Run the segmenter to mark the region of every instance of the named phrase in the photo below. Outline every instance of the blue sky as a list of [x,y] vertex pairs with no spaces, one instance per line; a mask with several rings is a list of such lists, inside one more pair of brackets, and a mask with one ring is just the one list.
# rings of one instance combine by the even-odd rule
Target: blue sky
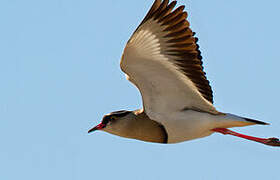
[[[261,180],[265,179],[274,180],[279,179],[279,172],[280,149],[267,146],[233,137],[216,134],[206,138],[172,145],[153,144],[118,137],[102,132],[97,132],[88,136],[87,130],[100,121],[103,115],[112,111],[123,109],[133,110],[141,107],[141,98],[137,89],[126,80],[119,67],[119,61],[126,42],[152,4],[152,0],[133,1],[129,0],[88,1],[58,0],[39,1],[31,0],[2,0],[0,4],[0,83],[0,135],[1,139],[0,158],[0,178],[9,180],[22,179],[34,180],[65,179],[69,180],[92,179],[106,179],[140,180],[144,179],[163,180],[172,179],[223,180],[248,179]],[[246,1],[238,0],[232,1],[214,0],[210,1],[198,0],[178,0],[179,4],[186,5],[192,29],[197,33],[202,53],[205,69],[214,91],[214,101],[218,110],[270,122],[272,126],[255,126],[235,129],[239,132],[264,137],[280,137],[279,104],[280,97],[279,68],[279,45],[280,37],[279,10],[280,2],[275,0],[267,1]]]

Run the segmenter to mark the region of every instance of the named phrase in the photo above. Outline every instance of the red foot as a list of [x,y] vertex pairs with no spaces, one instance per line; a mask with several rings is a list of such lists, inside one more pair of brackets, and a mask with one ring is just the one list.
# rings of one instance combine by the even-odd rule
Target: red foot
[[211,130],[217,132],[224,134],[225,135],[231,135],[243,138],[249,140],[251,140],[257,142],[262,143],[266,145],[275,146],[280,146],[280,142],[278,138],[260,138],[246,135],[235,132],[225,128],[216,128]]

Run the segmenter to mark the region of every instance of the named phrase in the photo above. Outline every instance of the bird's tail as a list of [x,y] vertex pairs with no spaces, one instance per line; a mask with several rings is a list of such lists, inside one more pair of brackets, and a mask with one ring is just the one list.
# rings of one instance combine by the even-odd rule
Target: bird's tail
[[261,121],[248,118],[244,118],[244,117],[242,118],[249,122],[256,124],[263,125],[268,125],[270,124],[262,121]]
[[232,114],[226,113],[225,116],[219,116],[221,117],[220,121],[221,120],[219,125],[224,128],[237,127],[247,126],[252,125],[268,125],[270,124],[262,121],[246,118]]

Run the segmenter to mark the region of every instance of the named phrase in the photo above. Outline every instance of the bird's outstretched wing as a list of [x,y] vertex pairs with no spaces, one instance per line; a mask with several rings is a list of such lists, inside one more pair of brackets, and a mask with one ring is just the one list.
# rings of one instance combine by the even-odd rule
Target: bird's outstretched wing
[[189,22],[186,20],[187,14],[184,10],[184,6],[181,6],[174,10],[177,1],[170,2],[167,0],[155,0],[154,4],[142,22],[136,30],[126,45],[121,62],[121,68],[126,74],[128,78],[140,91],[142,96],[144,109],[149,117],[158,120],[157,115],[190,109],[216,114],[220,113],[212,106],[213,101],[212,90],[203,70],[200,52],[196,43],[197,39],[192,31],[189,27]]

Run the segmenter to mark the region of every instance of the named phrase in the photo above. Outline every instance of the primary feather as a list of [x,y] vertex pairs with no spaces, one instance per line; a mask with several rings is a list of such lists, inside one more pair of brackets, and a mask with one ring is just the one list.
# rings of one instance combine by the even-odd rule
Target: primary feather
[[194,34],[189,27],[189,23],[186,19],[187,15],[184,11],[184,6],[181,6],[174,10],[173,9],[176,3],[176,0],[169,4],[167,0],[162,1],[156,0],[152,7],[140,25],[136,30],[126,45],[121,62],[121,69],[127,74],[128,78],[140,91],[143,99],[144,109],[150,118],[157,120],[164,114],[185,109],[193,109],[199,111],[215,114],[220,114],[212,105],[213,101],[212,90],[203,70],[200,52],[198,49],[197,40],[193,35]]

